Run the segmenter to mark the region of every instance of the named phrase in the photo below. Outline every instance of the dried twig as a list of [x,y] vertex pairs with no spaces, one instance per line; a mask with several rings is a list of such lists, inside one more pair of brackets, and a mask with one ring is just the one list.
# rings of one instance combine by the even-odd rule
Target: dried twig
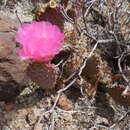
[[85,13],[84,12],[84,17],[86,17],[90,9],[93,5],[96,0],[93,0],[90,5],[87,9]]
[[90,38],[91,38],[95,41],[96,41],[96,37],[95,39],[90,33],[89,35],[88,29],[85,18],[85,14],[86,12],[87,14],[86,15],[89,13],[87,12],[89,11],[85,12],[85,6],[84,4],[82,10],[82,15],[85,28],[86,33],[84,34]]
[[68,16],[65,10],[61,4],[60,7],[60,11],[66,20],[71,23],[74,24],[74,20]]
[[79,113],[85,114],[87,112],[73,110],[71,111],[66,111],[62,109],[58,108],[58,110],[62,113],[66,113],[70,114]]
[[51,126],[50,130],[54,130],[55,122],[54,115],[53,114],[55,113],[52,113],[51,117],[52,115],[52,120],[51,123],[52,121]]
[[101,128],[105,128],[105,130],[110,130],[109,127],[108,127],[104,125],[99,124],[95,124],[95,127]]
[[3,3],[2,8],[5,8],[7,4],[7,0],[3,0]]
[[126,88],[125,89],[122,93],[123,97],[124,96],[130,95],[128,93],[130,92],[128,92],[130,89],[130,82],[128,78],[127,80],[127,78],[123,72],[121,65],[121,61],[124,56],[125,52],[123,53],[122,53],[120,58],[118,60],[118,67],[121,74],[124,80],[127,84]]
[[17,10],[15,10],[15,13],[18,20],[21,25],[23,24],[23,23],[19,17],[18,14]]

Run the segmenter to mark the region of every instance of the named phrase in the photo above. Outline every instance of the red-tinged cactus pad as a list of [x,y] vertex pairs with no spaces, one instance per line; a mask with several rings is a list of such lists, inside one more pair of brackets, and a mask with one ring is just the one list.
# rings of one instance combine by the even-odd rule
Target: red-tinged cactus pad
[[50,64],[40,63],[41,62],[37,63],[39,62],[34,62],[30,64],[27,70],[27,74],[32,81],[33,82],[40,87],[45,90],[49,90],[55,88],[56,83],[58,76],[58,69],[54,66]]
[[64,20],[65,20],[60,10],[60,8],[59,8],[57,3],[53,1],[51,1],[46,4],[44,4],[36,8],[34,11],[35,14],[34,19],[38,21],[47,21],[52,22],[50,23],[57,25],[62,31],[64,28]]
[[111,96],[116,103],[122,105],[126,106],[130,106],[130,95],[124,96],[122,96],[123,91],[125,90],[125,86],[123,85],[120,85],[110,88],[107,87],[106,89],[107,93]]

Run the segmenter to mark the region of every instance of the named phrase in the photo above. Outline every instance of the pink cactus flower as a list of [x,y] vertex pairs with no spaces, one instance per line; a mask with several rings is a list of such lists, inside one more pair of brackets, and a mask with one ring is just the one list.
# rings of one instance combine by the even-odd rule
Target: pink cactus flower
[[64,35],[56,25],[53,25],[49,22],[43,22],[45,21],[39,22],[33,21],[29,24],[23,24],[18,30],[18,31],[16,35],[16,40],[21,44],[21,48],[22,49],[18,50],[18,55],[23,59],[32,59],[38,61],[47,61],[52,59],[55,55],[59,53],[62,46],[63,45],[62,40],[64,39]]

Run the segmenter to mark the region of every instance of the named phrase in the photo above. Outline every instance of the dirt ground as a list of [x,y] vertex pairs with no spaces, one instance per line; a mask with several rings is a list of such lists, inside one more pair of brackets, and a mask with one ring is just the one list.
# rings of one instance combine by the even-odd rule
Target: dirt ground
[[[89,99],[86,95],[82,95],[78,89],[72,86],[67,90],[62,95],[61,99],[61,103],[58,105],[51,111],[53,105],[57,94],[55,90],[48,93],[45,92],[39,88],[32,85],[28,86],[20,95],[15,102],[8,103],[0,102],[0,130],[54,130],[110,130],[130,130],[130,107],[126,107],[122,106],[116,104],[112,98],[101,88],[98,89],[95,98]],[[17,19],[17,14],[21,22],[28,22],[32,20],[33,16],[31,12],[36,6],[43,2],[39,0],[2,0],[0,3],[0,14],[5,15],[13,19]],[[66,105],[61,105],[65,99]]]

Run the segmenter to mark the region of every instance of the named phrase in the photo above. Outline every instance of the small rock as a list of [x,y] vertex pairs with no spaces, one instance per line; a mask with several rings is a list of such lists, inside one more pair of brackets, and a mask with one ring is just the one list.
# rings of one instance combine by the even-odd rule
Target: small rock
[[62,117],[64,120],[69,121],[69,122],[73,120],[73,118],[71,114],[63,114]]
[[62,94],[59,99],[58,104],[60,108],[67,111],[68,110],[72,110],[74,107],[71,101],[63,94]]
[[29,125],[31,125],[35,124],[37,120],[37,116],[34,111],[35,110],[30,110],[29,108],[29,111],[26,117],[26,121],[27,121]]
[[102,124],[109,125],[109,123],[107,119],[102,117],[98,116],[96,120],[95,120],[97,124]]
[[41,123],[37,123],[34,128],[34,130],[43,130],[43,124]]

